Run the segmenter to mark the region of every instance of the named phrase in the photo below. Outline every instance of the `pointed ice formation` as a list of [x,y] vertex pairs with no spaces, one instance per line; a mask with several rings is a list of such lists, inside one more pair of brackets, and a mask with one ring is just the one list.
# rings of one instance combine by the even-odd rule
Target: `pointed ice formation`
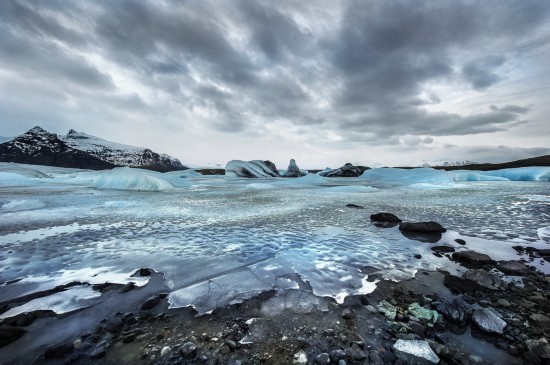
[[288,167],[286,172],[283,175],[283,177],[290,178],[297,177],[301,177],[307,175],[307,174],[301,171],[297,165],[294,159],[291,159]]

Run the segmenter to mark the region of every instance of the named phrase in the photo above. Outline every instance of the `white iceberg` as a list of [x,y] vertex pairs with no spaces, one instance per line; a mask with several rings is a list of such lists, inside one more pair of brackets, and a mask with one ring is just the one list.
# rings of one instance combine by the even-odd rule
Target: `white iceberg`
[[452,171],[454,181],[458,182],[471,181],[510,181],[507,178],[498,176],[493,176],[485,174],[485,172],[477,171],[461,170]]

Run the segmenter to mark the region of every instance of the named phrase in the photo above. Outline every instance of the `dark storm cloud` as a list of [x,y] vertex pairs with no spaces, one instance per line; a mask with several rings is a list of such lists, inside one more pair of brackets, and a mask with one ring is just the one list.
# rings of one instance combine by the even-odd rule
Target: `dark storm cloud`
[[[496,106],[487,112],[448,113],[428,111],[425,106],[445,103],[445,96],[424,89],[431,83],[460,81],[481,94],[505,79],[501,70],[519,55],[547,45],[544,31],[550,5],[547,1],[369,1],[303,3],[255,1],[201,1],[173,2],[119,0],[98,2],[70,2],[0,1],[0,67],[14,75],[35,77],[42,87],[61,88],[73,98],[79,98],[78,87],[102,90],[101,95],[86,94],[88,103],[96,102],[98,120],[118,107],[122,113],[136,109],[156,122],[158,114],[179,108],[191,124],[198,115],[202,123],[224,132],[244,132],[261,129],[272,123],[284,122],[317,137],[315,128],[336,134],[346,141],[359,144],[429,143],[431,136],[464,135],[504,131],[527,122],[529,108],[515,105]],[[404,135],[420,137],[406,140],[399,137]],[[129,78],[135,82],[129,86],[124,81]],[[134,83],[140,85],[141,90],[133,90]],[[114,96],[121,89],[125,95]]]

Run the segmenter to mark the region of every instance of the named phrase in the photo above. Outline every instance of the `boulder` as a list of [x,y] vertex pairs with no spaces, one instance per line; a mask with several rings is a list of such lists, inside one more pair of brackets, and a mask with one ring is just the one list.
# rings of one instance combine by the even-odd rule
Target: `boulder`
[[500,314],[492,308],[483,308],[474,310],[472,317],[473,322],[479,327],[482,331],[490,333],[503,334],[503,329],[507,326],[506,322],[502,319]]
[[307,173],[301,171],[297,165],[294,159],[291,159],[288,167],[286,172],[283,175],[283,177],[288,178],[292,178],[305,176],[306,174]]
[[442,246],[434,246],[430,249],[436,253],[444,254],[445,253],[450,253],[455,252],[455,249],[453,247],[444,245],[440,245]]
[[441,302],[437,305],[436,310],[440,313],[448,320],[456,324],[463,324],[466,319],[468,308],[468,304],[456,298],[451,302]]
[[498,261],[497,264],[497,269],[506,274],[511,275],[519,275],[517,276],[527,275],[531,273],[529,267],[520,261]]
[[402,220],[392,213],[381,212],[379,213],[373,214],[370,216],[370,220],[376,222],[400,223],[403,221]]
[[360,166],[355,166],[350,163],[346,163],[345,165],[337,169],[326,171],[325,170],[319,173],[320,176],[327,177],[357,177],[361,176],[363,172],[370,168],[366,167]]
[[525,341],[525,343],[530,351],[534,353],[538,356],[543,359],[550,359],[550,344],[544,340],[540,340],[530,339]]
[[430,221],[428,222],[404,222],[400,223],[399,228],[402,231],[407,231],[427,233],[441,233],[446,232],[446,229],[436,222]]
[[406,340],[398,339],[393,346],[393,351],[397,357],[397,358],[407,364],[438,364],[440,360],[439,358],[431,348],[427,342],[422,340]]
[[460,251],[453,253],[452,258],[456,261],[460,263],[469,268],[479,268],[488,265],[492,264],[494,261],[488,255],[469,250],[467,251]]
[[537,327],[543,330],[550,330],[550,318],[542,314],[538,313],[533,313],[529,318],[529,320],[533,326]]
[[12,326],[0,326],[0,347],[2,347],[9,344],[13,342],[22,336],[27,332],[26,330],[20,327]]
[[473,269],[465,272],[462,277],[467,280],[472,281],[485,288],[493,290],[498,290],[504,283],[498,276],[483,269]]

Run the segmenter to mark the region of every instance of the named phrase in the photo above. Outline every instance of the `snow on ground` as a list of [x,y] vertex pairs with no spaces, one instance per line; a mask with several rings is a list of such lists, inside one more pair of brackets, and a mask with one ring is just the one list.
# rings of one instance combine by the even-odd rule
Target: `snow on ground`
[[[2,170],[6,165],[0,166],[0,281],[21,280],[2,287],[2,297],[11,298],[75,281],[86,283],[111,282],[126,283],[140,278],[128,276],[140,267],[151,267],[164,273],[172,307],[193,305],[199,313],[205,313],[218,306],[241,301],[262,291],[277,287],[279,299],[292,296],[284,290],[295,287],[294,276],[309,282],[316,295],[341,301],[348,295],[373,290],[377,285],[362,268],[372,266],[381,277],[398,280],[410,277],[418,270],[442,267],[452,271],[460,269],[446,259],[432,256],[430,248],[434,245],[407,239],[396,228],[378,228],[369,222],[369,214],[387,210],[408,221],[436,220],[449,229],[438,244],[450,244],[458,250],[466,249],[453,241],[462,235],[471,247],[479,247],[501,258],[517,258],[512,244],[544,244],[548,238],[548,182],[481,181],[454,183],[456,174],[427,169],[414,170],[374,169],[362,177],[330,179],[311,174],[297,179],[269,178],[255,179],[158,172],[125,168],[103,171],[88,171],[39,167],[35,169],[49,177],[30,177]],[[39,304],[61,312],[90,304],[89,292],[73,289],[62,298],[48,296]],[[460,189],[426,189],[430,186],[460,186]],[[544,176],[544,169],[531,171],[532,178]],[[365,210],[345,208],[348,203],[363,205]],[[55,306],[57,299],[70,303],[69,307]],[[11,170],[35,168],[9,164]],[[423,260],[414,259],[414,254],[422,254]],[[282,303],[272,303],[275,309]]]

